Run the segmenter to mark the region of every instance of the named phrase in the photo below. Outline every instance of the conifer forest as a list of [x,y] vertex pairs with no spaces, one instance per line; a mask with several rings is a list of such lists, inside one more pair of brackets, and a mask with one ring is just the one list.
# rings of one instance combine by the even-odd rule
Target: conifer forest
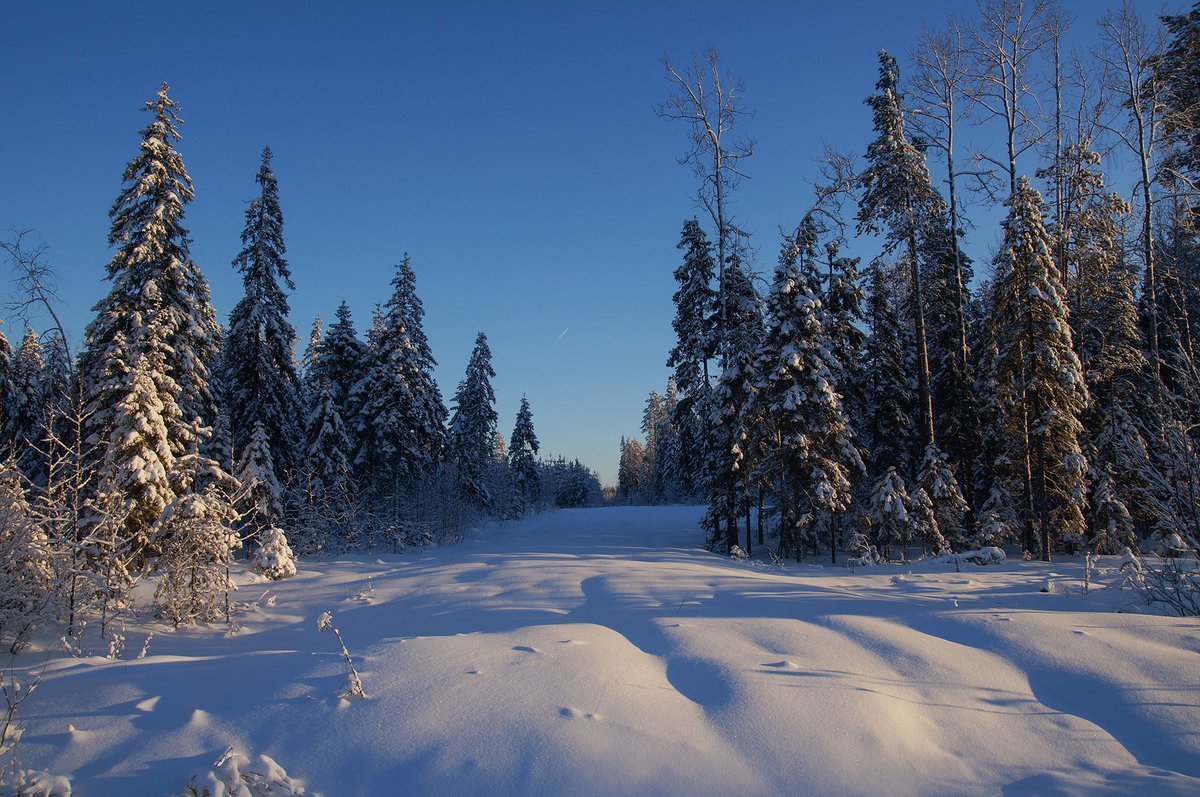
[[[478,328],[466,299],[452,322],[469,354],[456,385],[441,384],[420,279],[430,254],[398,242],[389,284],[370,306],[341,301],[333,316],[298,319],[293,305],[302,281],[285,218],[291,186],[302,184],[248,123],[240,139],[262,156],[241,181],[243,225],[230,262],[200,262],[187,213],[206,183],[188,174],[188,123],[203,127],[168,69],[128,105],[142,111],[107,213],[107,263],[62,264],[52,241],[17,218],[0,218],[0,247],[12,284],[0,334],[0,690],[0,795],[175,794],[1200,794],[1200,330],[1200,95],[1200,4],[1163,9],[1129,1],[1082,17],[1049,0],[981,0],[925,24],[917,40],[877,41],[873,83],[839,85],[867,110],[858,150],[841,141],[798,155],[810,165],[778,234],[753,217],[757,153],[790,142],[756,137],[755,89],[725,49],[672,50],[641,71],[659,98],[643,115],[657,157],[689,180],[652,262],[674,282],[659,323],[672,345],[624,354],[666,367],[631,429],[611,446],[615,467],[539,443],[538,418],[564,415],[564,396],[519,386],[498,413],[500,354],[514,339]],[[96,278],[104,289],[81,319],[60,298],[58,285]],[[537,285],[505,317],[526,324],[540,311]],[[220,269],[241,291],[214,299]],[[357,235],[331,211],[329,236]],[[312,287],[333,295],[351,270]],[[520,203],[521,187],[505,185],[502,202]],[[532,242],[554,219],[520,229]],[[575,429],[600,423],[581,411]]]

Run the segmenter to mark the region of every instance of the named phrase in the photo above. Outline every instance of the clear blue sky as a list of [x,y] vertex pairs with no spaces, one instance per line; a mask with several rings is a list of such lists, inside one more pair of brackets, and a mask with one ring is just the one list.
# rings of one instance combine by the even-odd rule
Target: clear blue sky
[[[661,57],[682,61],[711,45],[721,50],[723,64],[746,82],[746,105],[757,113],[744,127],[759,142],[736,200],[736,217],[754,234],[762,269],[773,263],[780,226],[793,227],[811,199],[806,182],[826,141],[861,154],[870,135],[870,115],[861,100],[874,89],[879,48],[904,56],[924,24],[939,26],[949,11],[973,12],[971,2],[776,2],[223,3],[7,3],[0,61],[0,234],[33,227],[53,249],[65,317],[77,338],[106,290],[108,211],[147,117],[138,111],[165,79],[183,110],[181,151],[198,193],[187,214],[195,258],[212,283],[214,303],[223,322],[242,292],[231,266],[263,145],[273,148],[293,278],[292,317],[302,344],[316,313],[330,320],[339,301],[348,300],[362,335],[404,251],[411,253],[443,393],[449,398],[463,372],[477,330],[487,332],[493,350],[500,429],[508,437],[522,393],[528,395],[544,453],[578,457],[613,483],[620,435],[637,435],[645,395],[665,385],[679,228],[693,212],[694,176],[674,160],[685,148],[686,129],[657,119],[651,108],[667,96]],[[1108,3],[1066,2],[1084,39]],[[13,343],[22,334],[11,321],[4,329]],[[1146,2],[1140,5],[1151,18],[1162,4]]]

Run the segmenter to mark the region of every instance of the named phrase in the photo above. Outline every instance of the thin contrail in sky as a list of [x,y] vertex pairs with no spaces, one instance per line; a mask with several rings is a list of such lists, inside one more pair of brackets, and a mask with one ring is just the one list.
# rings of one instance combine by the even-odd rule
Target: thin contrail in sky
[[564,329],[556,339],[556,340],[560,340],[568,333],[569,329],[570,328],[564,328]]

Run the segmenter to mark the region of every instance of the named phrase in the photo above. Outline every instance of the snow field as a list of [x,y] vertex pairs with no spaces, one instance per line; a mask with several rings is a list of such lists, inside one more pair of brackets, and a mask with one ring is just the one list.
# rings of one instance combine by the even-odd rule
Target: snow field
[[[28,728],[19,750],[22,766],[71,775],[78,794],[177,794],[191,773],[206,773],[229,745],[245,755],[267,754],[313,792],[329,794],[1130,794],[1200,794],[1200,637],[1196,621],[1113,611],[1134,607],[1131,593],[1098,587],[1120,580],[1103,562],[1090,595],[1081,594],[1082,563],[1011,563],[959,571],[944,563],[859,569],[732,562],[697,549],[699,508],[665,507],[561,511],[511,524],[492,524],[467,543],[414,556],[302,561],[297,577],[271,583],[244,571],[239,599],[251,603],[236,634],[217,626],[172,633],[152,622],[126,630],[134,656],[146,632],[155,631],[146,659],[64,658],[52,652],[41,688],[22,709]],[[317,630],[316,618],[330,610],[362,676],[367,700],[342,699],[347,673],[334,637]],[[46,654],[29,651],[17,663],[38,670]],[[1056,591],[1039,592],[1049,577]]]

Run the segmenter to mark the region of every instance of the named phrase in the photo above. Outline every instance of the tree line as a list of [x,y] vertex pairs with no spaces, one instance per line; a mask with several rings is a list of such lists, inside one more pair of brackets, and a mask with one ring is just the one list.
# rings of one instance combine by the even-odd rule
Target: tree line
[[[1200,6],[1149,25],[1127,4],[1103,17],[1088,53],[1062,52],[1069,21],[1051,1],[986,0],[973,20],[950,19],[942,30],[928,29],[908,59],[907,77],[892,54],[880,52],[877,84],[865,101],[872,113],[873,137],[860,158],[830,149],[821,158],[814,203],[782,240],[772,277],[760,280],[748,235],[732,216],[731,196],[745,179],[755,142],[737,135],[746,115],[743,86],[724,71],[714,50],[682,70],[666,62],[672,94],[657,113],[688,128],[703,220],[686,219],[680,238],[670,384],[647,401],[644,443],[623,439],[620,493],[631,500],[706,500],[708,544],[721,550],[764,544],[764,526],[779,530],[779,556],[842,550],[864,561],[896,555],[914,544],[934,553],[1010,543],[1048,560],[1052,551],[1113,553],[1149,538],[1163,550],[1195,549],[1200,538],[1200,351],[1190,323],[1200,310],[1200,239],[1196,181],[1200,173]],[[969,237],[987,235],[964,210],[972,204],[1005,209],[999,247],[979,271],[964,246]],[[871,251],[869,262],[846,254],[852,245]]]
[[0,636],[18,647],[38,621],[63,620],[69,638],[98,616],[102,629],[129,604],[131,588],[143,573],[158,572],[155,610],[173,624],[232,618],[230,564],[237,549],[246,548],[255,568],[270,579],[292,575],[295,556],[458,541],[466,527],[485,516],[515,518],[551,506],[581,506],[600,502],[597,476],[577,461],[541,460],[529,402],[524,398],[508,441],[498,432],[489,341],[482,331],[448,409],[432,373],[436,364],[423,328],[424,311],[408,254],[397,264],[390,297],[376,308],[364,341],[358,337],[350,309],[343,301],[327,331],[318,317],[300,360],[286,296],[295,288],[287,261],[279,187],[265,148],[233,267],[243,278],[244,294],[222,327],[211,304],[209,284],[191,255],[184,214],[194,189],[177,148],[181,118],[165,82],[144,110],[150,115],[110,213],[108,293],[96,306],[77,356],[55,310],[46,246],[31,246],[25,233],[3,243],[29,307],[36,304],[54,320],[44,334],[28,329],[15,353],[0,332]]

